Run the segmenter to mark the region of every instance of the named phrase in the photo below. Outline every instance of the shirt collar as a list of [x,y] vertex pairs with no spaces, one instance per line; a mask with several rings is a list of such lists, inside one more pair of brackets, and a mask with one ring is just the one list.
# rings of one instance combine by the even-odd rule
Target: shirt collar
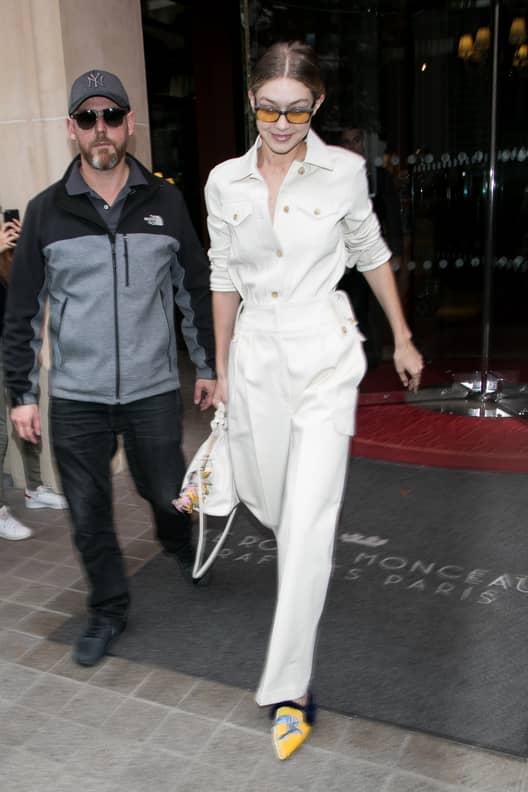
[[[88,194],[94,197],[99,197],[95,191],[87,184],[80,170],[80,160],[72,169],[65,185],[66,191],[70,196],[84,194]],[[147,180],[135,160],[127,157],[126,160],[129,167],[129,175],[123,189],[148,184]]]
[[250,177],[254,177],[261,178],[258,172],[257,159],[257,152],[261,144],[260,136],[258,136],[253,146],[242,156],[236,159],[233,163],[234,166],[231,181],[234,182]]
[[306,163],[321,168],[329,170],[334,170],[334,163],[330,155],[330,149],[313,130],[310,129],[306,139],[307,149],[304,161]]
[[[306,152],[304,163],[328,170],[334,170],[334,164],[330,156],[328,147],[319,137],[314,131],[310,129],[306,138]],[[235,166],[231,181],[238,181],[250,177],[254,177],[261,178],[258,170],[257,157],[258,150],[263,143],[259,135],[254,144],[248,151],[248,152],[237,160]]]

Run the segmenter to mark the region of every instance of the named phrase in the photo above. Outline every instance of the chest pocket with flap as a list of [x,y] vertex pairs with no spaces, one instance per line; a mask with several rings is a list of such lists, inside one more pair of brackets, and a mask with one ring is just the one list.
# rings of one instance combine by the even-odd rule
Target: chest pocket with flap
[[247,202],[227,202],[222,205],[222,219],[231,226],[236,227],[240,225],[245,220],[252,215],[253,211],[252,204]]

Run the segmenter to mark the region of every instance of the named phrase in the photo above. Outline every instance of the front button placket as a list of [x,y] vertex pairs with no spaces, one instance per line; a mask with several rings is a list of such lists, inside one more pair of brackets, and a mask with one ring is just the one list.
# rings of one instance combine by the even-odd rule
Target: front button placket
[[264,203],[266,215],[269,219],[273,236],[273,254],[272,265],[268,271],[266,280],[268,299],[271,297],[272,304],[276,304],[282,300],[287,292],[288,260],[288,241],[292,235],[292,224],[295,220],[292,201],[292,193],[295,194],[295,184],[299,178],[298,173],[305,173],[305,168],[297,162],[293,162],[281,185],[276,198],[275,211],[272,219],[269,212],[269,193],[267,185],[263,178],[262,182],[264,186]]
[[281,231],[281,223],[286,220],[285,214],[290,210],[285,208],[286,204],[282,195],[283,184],[279,190],[276,201],[274,216],[272,218],[269,211],[269,192],[265,181],[265,203],[266,215],[269,221],[269,226],[272,237],[272,249],[273,253],[272,257],[271,266],[264,277],[267,279],[262,282],[269,301],[270,297],[272,302],[275,305],[283,292],[284,266],[284,235]]

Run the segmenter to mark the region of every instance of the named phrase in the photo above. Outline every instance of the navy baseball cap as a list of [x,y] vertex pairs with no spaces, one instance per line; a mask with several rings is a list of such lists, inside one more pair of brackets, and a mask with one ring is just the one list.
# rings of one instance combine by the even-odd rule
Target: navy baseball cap
[[130,104],[128,95],[119,78],[115,75],[106,71],[94,69],[83,74],[74,81],[70,92],[69,107],[68,111],[71,116],[83,102],[87,99],[94,96],[100,96],[108,98],[112,100],[121,107],[130,110]]

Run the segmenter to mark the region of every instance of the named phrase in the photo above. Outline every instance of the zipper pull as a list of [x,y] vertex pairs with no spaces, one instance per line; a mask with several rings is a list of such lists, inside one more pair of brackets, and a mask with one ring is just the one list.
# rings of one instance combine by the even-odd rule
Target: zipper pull
[[109,233],[109,237],[111,245],[111,250],[113,267],[114,271],[115,271],[117,267],[116,256],[116,242],[115,235],[110,235]]
[[126,233],[123,237],[124,244],[125,264],[125,287],[129,287],[130,283],[129,274],[129,266],[128,247],[127,236]]

